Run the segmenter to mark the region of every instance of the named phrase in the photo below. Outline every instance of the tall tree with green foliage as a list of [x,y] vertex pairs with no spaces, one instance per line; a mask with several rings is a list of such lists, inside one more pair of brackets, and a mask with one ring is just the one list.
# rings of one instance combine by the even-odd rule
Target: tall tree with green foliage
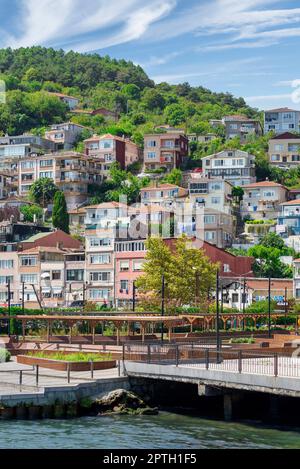
[[53,209],[52,222],[54,227],[63,231],[68,234],[70,233],[69,226],[69,215],[68,213],[66,201],[64,193],[60,191],[59,191],[55,193]]
[[183,178],[183,175],[181,170],[179,169],[173,169],[169,174],[164,177],[163,181],[164,183],[173,184],[179,186],[181,186]]
[[55,195],[58,190],[58,188],[54,183],[52,179],[46,178],[41,178],[34,182],[30,189],[29,198],[35,203],[45,208],[53,201]]
[[207,291],[214,286],[217,268],[217,264],[212,264],[201,249],[192,247],[189,240],[185,237],[181,237],[174,241],[172,249],[166,245],[164,241],[160,238],[150,238],[147,243],[147,250],[146,261],[144,267],[144,274],[137,280],[136,285],[140,292],[145,294],[146,298],[150,296],[159,302],[161,295],[162,277],[164,274],[165,280],[165,292],[168,303],[172,307],[194,304],[196,295],[200,304],[204,304],[207,299]]

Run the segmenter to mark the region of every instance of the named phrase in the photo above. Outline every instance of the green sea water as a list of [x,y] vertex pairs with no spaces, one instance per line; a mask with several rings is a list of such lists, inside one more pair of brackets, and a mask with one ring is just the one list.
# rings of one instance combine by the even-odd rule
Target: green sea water
[[86,417],[69,420],[13,421],[0,421],[0,449],[24,448],[57,449],[187,449],[209,449],[244,448],[263,449],[300,448],[300,430],[285,430],[278,428],[271,428],[245,423],[226,423],[222,421],[206,420],[196,417],[179,415],[171,413],[163,412],[156,416],[146,416],[140,417],[124,416]]

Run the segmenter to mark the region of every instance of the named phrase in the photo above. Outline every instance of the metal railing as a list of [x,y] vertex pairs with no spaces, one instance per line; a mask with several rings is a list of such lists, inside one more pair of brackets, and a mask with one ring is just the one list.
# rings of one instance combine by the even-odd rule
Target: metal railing
[[141,345],[130,345],[123,345],[123,361],[132,361],[150,364],[172,365],[177,366],[199,368],[199,369],[229,372],[237,374],[247,374],[264,375],[276,377],[281,377],[300,378],[300,356],[294,353],[298,349],[293,349],[288,352],[277,353],[271,352],[263,352],[259,350],[234,350],[225,347],[218,350],[215,346],[209,347],[197,344],[179,344],[159,345],[155,344]]

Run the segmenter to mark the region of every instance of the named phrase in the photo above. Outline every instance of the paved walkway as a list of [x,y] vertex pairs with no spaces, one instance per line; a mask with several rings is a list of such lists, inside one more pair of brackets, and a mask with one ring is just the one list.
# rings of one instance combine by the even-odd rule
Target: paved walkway
[[[117,378],[118,376],[118,368],[100,371],[94,371],[94,378],[91,377],[91,372],[71,372],[71,378],[68,384],[67,373],[54,370],[44,369],[40,368],[38,386],[36,384],[36,372],[33,367],[17,364],[14,360],[13,362],[0,364],[0,395],[14,394],[18,394],[21,392],[35,392],[42,391],[46,388],[63,387],[68,387],[83,383],[93,383],[104,379]],[[22,384],[20,387],[20,376],[22,373]]]

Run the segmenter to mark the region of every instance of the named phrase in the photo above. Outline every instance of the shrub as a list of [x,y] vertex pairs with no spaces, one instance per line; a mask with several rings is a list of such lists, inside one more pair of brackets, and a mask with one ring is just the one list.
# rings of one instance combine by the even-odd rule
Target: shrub
[[9,351],[3,348],[0,348],[0,363],[9,362],[11,359],[11,355]]

